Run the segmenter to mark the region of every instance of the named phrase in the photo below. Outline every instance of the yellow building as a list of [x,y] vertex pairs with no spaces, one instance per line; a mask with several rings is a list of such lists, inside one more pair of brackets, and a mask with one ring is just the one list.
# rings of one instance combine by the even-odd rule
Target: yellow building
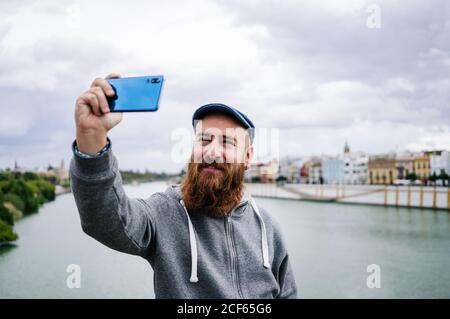
[[431,173],[430,164],[430,155],[429,151],[415,157],[413,162],[414,168],[414,172],[416,176],[416,178],[422,181],[427,181]]
[[260,166],[260,176],[261,182],[265,183],[269,182],[274,182],[278,176],[278,170],[279,166],[277,160],[273,160],[268,163],[264,165]]
[[393,184],[396,179],[397,179],[398,175],[398,171],[396,167],[396,163],[395,158],[390,157],[386,156],[387,157],[373,157],[369,158],[368,166],[369,172],[369,184]]
[[409,175],[413,173],[414,171],[414,157],[411,153],[406,155],[405,154],[397,156],[396,161],[396,166],[398,175],[398,179],[403,180],[408,179]]

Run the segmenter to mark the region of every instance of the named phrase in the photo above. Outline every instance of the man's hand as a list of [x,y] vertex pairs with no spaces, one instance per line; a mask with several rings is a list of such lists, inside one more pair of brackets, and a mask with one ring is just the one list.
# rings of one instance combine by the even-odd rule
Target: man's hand
[[[81,152],[93,155],[102,149],[107,144],[107,135],[108,131],[118,124],[122,119],[122,113],[110,113],[107,97],[113,97],[115,94],[111,86],[105,79],[98,78],[93,81],[90,89],[79,96],[76,102],[75,114],[76,132],[76,139],[78,148]],[[121,76],[113,73],[108,75],[106,78],[118,78]]]

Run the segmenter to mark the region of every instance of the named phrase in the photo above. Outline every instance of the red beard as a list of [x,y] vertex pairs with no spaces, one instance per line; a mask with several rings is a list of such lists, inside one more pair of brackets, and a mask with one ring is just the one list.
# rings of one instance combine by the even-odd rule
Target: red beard
[[[243,193],[245,168],[244,164],[215,163],[210,164],[204,163],[195,163],[191,162],[188,166],[187,173],[181,185],[181,190],[184,202],[189,213],[194,214],[204,214],[215,217],[222,217],[229,213],[240,201]],[[215,173],[204,170],[205,166],[221,170]]]

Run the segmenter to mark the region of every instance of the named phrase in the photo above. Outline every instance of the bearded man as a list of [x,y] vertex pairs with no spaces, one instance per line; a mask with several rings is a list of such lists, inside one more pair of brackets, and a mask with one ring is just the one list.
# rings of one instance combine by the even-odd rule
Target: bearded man
[[[169,186],[165,192],[158,192],[145,199],[130,198],[125,194],[116,158],[113,154],[108,132],[122,120],[122,113],[110,113],[107,98],[114,97],[114,92],[106,79],[96,78],[92,84],[91,88],[78,97],[75,110],[76,138],[72,146],[74,154],[70,168],[73,192],[80,216],[83,231],[100,242],[113,249],[145,258],[154,270],[154,289],[156,298],[253,298],[297,298],[297,289],[289,258],[279,227],[265,210],[257,205],[244,186],[244,174],[252,158],[255,127],[248,117],[233,107],[217,103],[204,105],[196,110],[192,119],[195,135],[191,156],[186,175],[181,184]],[[109,78],[120,77],[112,73]]]

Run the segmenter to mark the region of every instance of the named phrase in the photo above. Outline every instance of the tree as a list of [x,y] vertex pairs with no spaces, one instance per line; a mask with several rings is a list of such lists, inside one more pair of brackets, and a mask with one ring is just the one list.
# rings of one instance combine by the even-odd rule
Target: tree
[[254,176],[251,178],[251,182],[254,183],[260,183],[261,181],[261,180],[260,176]]
[[450,178],[448,174],[442,169],[441,170],[439,176],[438,174],[438,179],[442,180],[442,185],[448,185],[449,180]]
[[406,176],[406,179],[411,181],[412,182],[413,182],[418,179],[417,178],[417,177],[415,173],[414,172],[410,172],[412,173],[408,173]]
[[3,202],[0,202],[0,220],[2,220],[8,224],[12,226],[13,224],[14,226],[14,219],[12,215],[9,211],[3,204]]
[[17,195],[13,193],[8,193],[3,196],[3,201],[4,203],[9,202],[14,205],[15,208],[23,212],[25,209],[25,204],[23,200]]
[[437,175],[434,171],[433,174],[429,176],[428,180],[429,180],[434,184],[435,184],[437,179],[438,179]]
[[23,174],[23,178],[26,180],[35,180],[39,179],[39,176],[36,174],[32,172],[26,172]]
[[24,208],[23,213],[29,213],[37,211],[40,201],[38,194],[36,193],[36,189],[22,179],[14,179],[4,184],[1,190],[5,193],[10,193],[15,194],[21,198],[24,203]]
[[51,201],[55,199],[55,186],[50,182],[49,181],[40,179],[41,180],[32,181],[28,181],[27,184],[31,187],[33,188],[35,195],[36,193],[43,198],[45,202],[47,201]]
[[279,185],[284,185],[287,181],[287,177],[282,175],[278,176],[276,179],[276,183]]
[[5,221],[1,220],[0,221],[0,243],[3,242],[7,242],[17,240],[18,236],[17,235],[13,230],[12,226],[6,223]]

